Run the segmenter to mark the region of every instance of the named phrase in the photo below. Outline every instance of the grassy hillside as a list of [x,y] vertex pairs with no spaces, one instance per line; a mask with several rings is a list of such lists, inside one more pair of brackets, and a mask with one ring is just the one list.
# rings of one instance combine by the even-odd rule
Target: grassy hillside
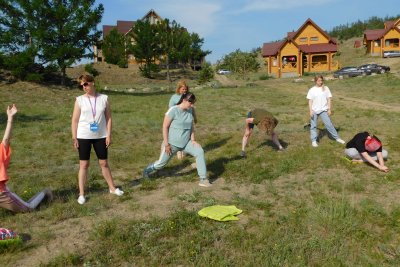
[[[162,84],[152,84],[152,90],[108,92],[113,113],[113,143],[109,152],[110,163],[116,183],[127,193],[121,198],[109,195],[93,153],[91,164],[87,205],[77,205],[77,184],[78,156],[71,146],[70,122],[74,99],[83,91],[44,87],[27,83],[0,86],[0,97],[3,110],[7,104],[16,103],[19,109],[12,141],[13,153],[9,172],[10,176],[9,187],[23,198],[28,199],[43,187],[52,187],[55,197],[54,202],[42,204],[37,212],[16,215],[0,210],[0,226],[31,236],[23,247],[1,253],[2,266],[164,266],[396,266],[400,263],[399,239],[400,209],[398,198],[400,191],[400,128],[399,117],[400,107],[399,78],[391,74],[364,77],[327,82],[334,95],[334,112],[332,119],[342,138],[348,140],[359,131],[368,130],[380,137],[389,153],[389,173],[383,173],[365,164],[353,164],[343,159],[344,146],[332,141],[321,131],[322,139],[319,147],[315,149],[310,146],[309,133],[303,126],[308,122],[306,93],[312,82],[293,83],[291,79],[278,79],[265,81],[241,82],[239,88],[212,88],[192,89],[198,98],[196,105],[198,115],[197,138],[206,151],[208,174],[214,185],[206,189],[198,187],[196,171],[192,169],[193,158],[188,157],[181,162],[175,158],[152,181],[143,181],[140,176],[144,167],[159,157],[162,120],[171,94],[161,90]],[[277,116],[279,137],[288,150],[282,153],[275,150],[269,137],[264,136],[256,129],[249,146],[246,160],[238,157],[246,112],[252,107],[265,107]],[[212,204],[235,205],[244,211],[238,222],[222,223],[200,218],[197,213],[201,208]],[[3,133],[6,118],[3,112],[0,118]],[[138,82],[137,86],[143,88],[147,85]]]

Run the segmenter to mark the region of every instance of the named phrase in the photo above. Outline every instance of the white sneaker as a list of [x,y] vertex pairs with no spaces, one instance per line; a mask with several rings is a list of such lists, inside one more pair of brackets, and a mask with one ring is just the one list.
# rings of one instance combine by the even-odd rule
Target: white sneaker
[[318,147],[318,145],[317,141],[312,141],[312,146],[314,147]]
[[204,179],[200,180],[199,185],[199,186],[204,187],[210,187],[213,185],[208,181],[210,180],[206,179],[202,180]]
[[337,142],[341,144],[345,144],[345,141],[339,138],[335,140],[337,141],[335,142]]
[[110,194],[114,194],[118,196],[121,196],[125,193],[123,191],[118,188],[117,188],[113,191],[110,190]]
[[81,205],[83,205],[86,201],[85,197],[81,195],[80,195],[78,199],[77,198],[77,202]]

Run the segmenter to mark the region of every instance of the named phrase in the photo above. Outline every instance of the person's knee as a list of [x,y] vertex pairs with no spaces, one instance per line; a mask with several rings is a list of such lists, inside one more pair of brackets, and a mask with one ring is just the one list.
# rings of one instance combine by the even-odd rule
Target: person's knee
[[87,169],[89,168],[90,162],[88,161],[80,161],[80,169],[88,170]]
[[385,159],[389,158],[388,157],[388,151],[384,149],[382,151],[382,157]]
[[354,148],[347,148],[349,149],[345,149],[345,152],[346,156],[351,157],[349,158],[357,159],[361,158],[361,156],[359,152]]
[[109,167],[108,162],[107,160],[99,160],[99,164],[101,168],[108,168]]

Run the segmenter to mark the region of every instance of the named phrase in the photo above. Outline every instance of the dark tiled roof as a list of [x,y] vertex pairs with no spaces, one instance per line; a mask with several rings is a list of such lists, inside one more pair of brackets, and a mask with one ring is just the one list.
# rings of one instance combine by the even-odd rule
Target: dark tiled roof
[[122,21],[118,20],[117,23],[117,29],[119,33],[124,35],[125,34],[129,31],[130,31],[133,26],[134,26],[135,22],[136,21]]
[[103,25],[103,39],[107,36],[112,29],[116,28],[116,26],[114,25]]
[[293,32],[288,32],[287,35],[287,39],[291,39],[295,36],[297,32],[295,31],[291,31]]
[[373,30],[365,30],[364,33],[365,36],[368,41],[372,40],[376,40],[381,38],[387,31],[387,29],[377,29]]
[[303,45],[299,45],[299,48],[302,52],[307,53],[318,53],[333,52],[337,52],[337,45],[335,44],[329,43],[331,44],[321,44]]
[[264,43],[262,49],[262,56],[272,56],[277,54],[279,50],[283,45],[286,41],[277,41],[279,42],[268,43]]

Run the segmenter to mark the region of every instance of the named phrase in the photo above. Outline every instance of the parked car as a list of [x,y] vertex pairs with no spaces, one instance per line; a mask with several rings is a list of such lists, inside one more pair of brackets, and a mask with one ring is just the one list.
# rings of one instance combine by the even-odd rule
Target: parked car
[[227,74],[231,74],[231,71],[226,69],[219,69],[217,72],[217,74],[226,75]]
[[391,71],[390,70],[390,67],[376,64],[365,64],[360,66],[359,69],[366,70],[370,70],[372,74],[373,73],[382,73],[380,74]]
[[385,58],[396,57],[400,57],[400,51],[384,51],[383,56]]
[[352,77],[370,75],[372,71],[368,70],[363,70],[356,67],[344,67],[339,70],[333,73],[333,75],[335,78],[344,77]]

